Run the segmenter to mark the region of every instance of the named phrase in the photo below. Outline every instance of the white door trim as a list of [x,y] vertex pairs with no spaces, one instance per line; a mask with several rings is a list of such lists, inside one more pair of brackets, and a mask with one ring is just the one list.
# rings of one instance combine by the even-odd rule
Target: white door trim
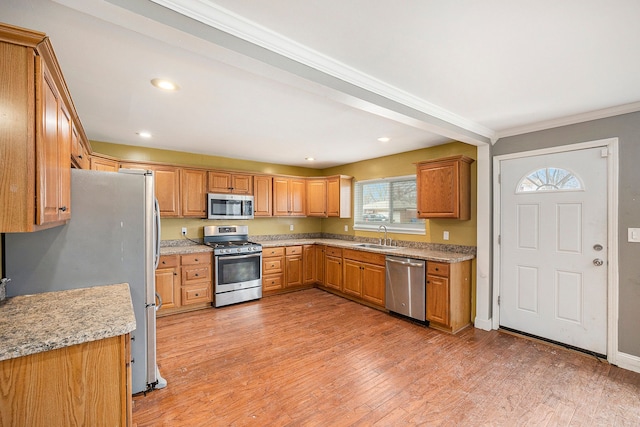
[[501,187],[499,182],[500,172],[500,162],[505,160],[598,147],[602,147],[607,150],[608,174],[607,180],[608,186],[607,217],[608,250],[607,319],[608,324],[607,333],[607,359],[611,364],[616,364],[618,348],[618,305],[619,283],[618,260],[618,137],[600,140],[553,147],[542,149],[496,156],[493,159],[493,269],[492,328],[498,329],[500,323],[498,301],[500,286],[500,278],[501,264],[499,240],[501,217]]

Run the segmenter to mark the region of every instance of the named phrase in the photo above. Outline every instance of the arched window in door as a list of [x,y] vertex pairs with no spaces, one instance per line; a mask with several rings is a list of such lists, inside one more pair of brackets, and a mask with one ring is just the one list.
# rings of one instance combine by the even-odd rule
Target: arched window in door
[[520,179],[516,188],[516,193],[545,192],[572,191],[579,191],[583,190],[583,184],[579,177],[573,174],[572,172],[562,168],[552,167],[546,167],[531,172]]

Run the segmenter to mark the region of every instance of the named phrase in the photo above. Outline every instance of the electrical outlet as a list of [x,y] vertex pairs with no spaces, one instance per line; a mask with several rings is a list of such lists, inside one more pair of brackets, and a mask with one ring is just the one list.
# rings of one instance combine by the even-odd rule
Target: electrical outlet
[[187,228],[186,227],[182,227],[181,233],[182,231],[182,236],[186,236],[187,232]]
[[347,226],[349,225],[344,225],[344,231],[347,232],[349,227]]
[[289,229],[290,231],[294,231],[294,225],[292,224],[290,224]]
[[444,231],[443,234],[443,240],[449,240],[449,233],[448,231]]

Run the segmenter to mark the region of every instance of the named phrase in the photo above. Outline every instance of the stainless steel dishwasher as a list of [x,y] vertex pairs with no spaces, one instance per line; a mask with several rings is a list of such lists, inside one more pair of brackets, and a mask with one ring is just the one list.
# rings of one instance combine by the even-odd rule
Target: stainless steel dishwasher
[[426,320],[425,311],[426,302],[425,277],[425,273],[426,261],[408,258],[393,256],[386,256],[386,297],[385,306],[388,310],[423,322]]

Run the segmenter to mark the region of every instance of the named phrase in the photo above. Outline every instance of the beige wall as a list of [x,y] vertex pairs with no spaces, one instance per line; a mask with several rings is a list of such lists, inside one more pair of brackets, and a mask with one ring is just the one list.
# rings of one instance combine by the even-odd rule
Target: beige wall
[[[323,170],[324,176],[339,174],[353,176],[355,181],[398,176],[411,175],[416,173],[415,163],[420,161],[461,154],[477,160],[477,148],[473,146],[457,142],[447,144],[354,163]],[[447,219],[425,220],[425,235],[418,235],[390,233],[390,237],[396,240],[403,240],[476,246],[476,192],[477,187],[476,170],[476,162],[471,164],[471,203],[472,207],[471,220],[463,221]],[[352,231],[353,219],[339,219],[329,218],[323,220],[323,232],[352,235],[366,237],[378,237],[378,232]],[[443,231],[450,231],[450,241],[443,240]],[[349,226],[349,232],[344,232],[344,224]]]
[[[354,181],[415,174],[415,167],[414,163],[425,160],[460,154],[477,159],[477,147],[457,142],[359,162],[322,170],[265,163],[165,150],[144,148],[93,141],[91,143],[94,153],[100,153],[127,160],[164,162],[199,167],[302,176],[326,176],[340,174],[354,176]],[[247,222],[251,235],[312,233],[321,232],[364,237],[377,237],[377,233],[361,231],[353,231],[353,219],[329,218],[325,219],[309,218],[258,218]],[[465,221],[445,219],[435,220],[426,220],[424,235],[390,233],[390,237],[396,240],[403,240],[476,246],[476,166],[475,161],[471,166],[472,219]],[[166,240],[181,239],[181,227],[187,227],[187,236],[193,238],[201,237],[203,226],[222,222],[197,219],[164,219],[162,223],[162,239]],[[444,241],[442,237],[445,230],[450,232],[450,241]],[[295,227],[293,233],[289,229],[291,224]],[[345,224],[349,231],[344,231]]]

